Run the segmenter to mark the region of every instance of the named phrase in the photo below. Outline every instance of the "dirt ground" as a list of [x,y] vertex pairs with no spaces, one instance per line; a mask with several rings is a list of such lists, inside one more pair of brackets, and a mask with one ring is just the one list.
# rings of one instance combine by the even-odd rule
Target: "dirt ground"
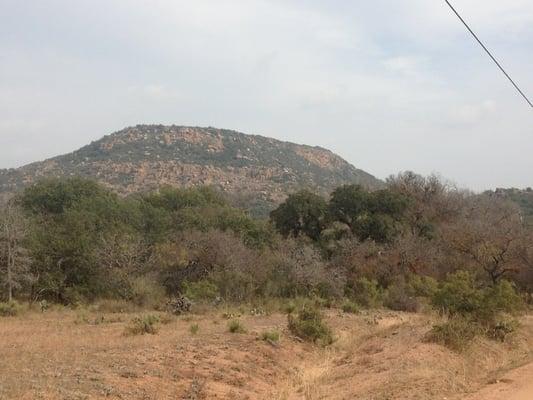
[[[28,312],[20,317],[0,318],[0,399],[147,399],[356,399],[370,400],[419,399],[518,400],[533,399],[533,316],[523,317],[521,327],[508,344],[479,339],[462,355],[435,344],[425,343],[424,336],[435,321],[435,316],[379,311],[351,315],[332,310],[327,312],[327,321],[335,331],[337,342],[325,349],[301,342],[286,332],[286,315],[253,316],[246,313],[239,318],[248,331],[239,335],[228,332],[227,320],[220,311],[175,318],[162,325],[156,335],[124,336],[124,329],[135,314],[111,314],[91,313],[80,318],[79,312],[61,310],[42,313]],[[282,334],[279,344],[259,340],[260,332],[278,329]],[[192,335],[190,326],[198,324],[198,332]]]

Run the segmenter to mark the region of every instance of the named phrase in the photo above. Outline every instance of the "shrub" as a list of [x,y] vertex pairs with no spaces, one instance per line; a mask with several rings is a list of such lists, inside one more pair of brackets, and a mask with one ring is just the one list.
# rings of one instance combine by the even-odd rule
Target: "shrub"
[[483,294],[477,287],[473,274],[466,271],[461,271],[448,275],[447,279],[435,293],[432,299],[432,305],[441,311],[454,315],[460,315],[464,316],[478,312],[482,306]]
[[418,299],[414,294],[414,290],[412,288],[404,279],[400,279],[388,288],[386,294],[384,301],[384,305],[391,310],[399,311],[416,312],[420,309],[420,303]]
[[131,281],[131,297],[128,299],[138,306],[153,309],[159,309],[164,304],[166,295],[165,289],[154,280],[149,277],[144,276],[135,278]]
[[195,282],[184,282],[182,286],[183,288],[184,295],[188,298],[194,301],[206,300],[211,301],[215,300],[219,295],[219,290],[215,284],[207,280],[202,280]]
[[516,290],[513,284],[506,280],[501,280],[495,285],[487,289],[486,288],[483,304],[495,312],[500,312],[515,313],[523,309],[524,305],[523,299]]
[[472,274],[464,271],[460,271],[456,273],[449,275],[447,279],[435,293],[432,300],[435,307],[453,316],[458,315],[472,319],[476,322],[486,326],[490,326],[494,324],[498,316],[502,313],[514,313],[518,311],[523,307],[523,303],[522,299],[516,291],[512,284],[507,281],[503,280],[490,287],[482,288],[478,287]]
[[197,324],[192,324],[189,329],[191,334],[194,335],[196,335],[198,333],[199,329],[199,325]]
[[500,341],[504,342],[508,335],[513,333],[517,328],[519,324],[516,320],[500,320],[489,327],[486,333],[487,337],[491,339]]
[[133,335],[156,334],[158,330],[157,324],[160,322],[159,316],[152,314],[147,314],[142,316],[136,317],[131,321],[129,326],[126,327],[125,334],[128,335]]
[[309,307],[305,307],[300,311],[296,317],[290,313],[288,316],[288,328],[294,335],[304,340],[310,341],[314,343],[318,343],[325,346],[331,344],[333,341],[332,331],[323,320],[323,317],[318,309]]
[[288,314],[292,314],[296,309],[296,305],[294,301],[290,301],[283,307],[283,311]]
[[332,299],[330,298],[325,298],[318,296],[314,296],[314,298],[312,299],[315,306],[319,308],[324,308],[331,309],[334,305],[334,303]]
[[261,340],[268,342],[276,343],[277,342],[280,340],[280,333],[276,330],[269,330],[271,331],[266,331],[262,332],[260,336]]
[[234,333],[246,333],[246,330],[242,323],[238,320],[234,319],[235,320],[231,320],[228,324],[228,328],[229,332]]
[[435,325],[426,337],[427,340],[436,343],[443,345],[455,351],[463,351],[468,345],[478,334],[482,333],[482,328],[477,324],[465,318],[457,316],[450,319],[444,323]]
[[355,314],[359,312],[359,306],[355,303],[349,300],[346,300],[342,305],[342,310],[344,313],[348,313]]
[[360,278],[348,285],[347,290],[347,295],[359,304],[365,307],[378,307],[382,302],[382,292],[379,287],[377,281],[364,278]]
[[523,306],[522,300],[511,283],[503,280],[492,286],[483,288],[478,286],[472,274],[463,270],[448,276],[446,280],[435,293],[432,300],[435,307],[448,314],[450,318],[448,322],[434,326],[429,335],[432,340],[457,350],[461,350],[478,334],[482,333],[492,339],[504,341],[507,336],[515,330],[517,323],[512,320],[501,319],[502,313],[514,313],[520,310]]
[[433,297],[438,289],[438,282],[433,278],[428,276],[411,274],[409,277],[407,282],[413,294],[417,297],[424,297],[429,298]]
[[18,315],[21,311],[21,306],[17,303],[13,301],[11,302],[0,302],[0,316],[3,317],[10,317]]

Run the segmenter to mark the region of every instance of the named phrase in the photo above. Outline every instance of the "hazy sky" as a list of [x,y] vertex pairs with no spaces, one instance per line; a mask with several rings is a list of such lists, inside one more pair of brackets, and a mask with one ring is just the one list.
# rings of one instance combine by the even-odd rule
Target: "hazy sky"
[[[17,166],[73,150],[123,127],[144,123],[213,126],[330,148],[357,166],[381,178],[406,169],[426,174],[436,172],[463,186],[478,190],[500,186],[533,186],[533,113],[473,40],[442,0],[273,0],[269,1],[249,0],[0,0],[0,168]],[[533,0],[456,0],[452,1],[527,93],[533,97]]]

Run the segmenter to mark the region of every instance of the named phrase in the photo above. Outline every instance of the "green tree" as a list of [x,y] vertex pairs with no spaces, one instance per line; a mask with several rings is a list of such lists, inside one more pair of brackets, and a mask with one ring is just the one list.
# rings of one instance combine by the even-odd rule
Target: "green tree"
[[36,297],[40,294],[65,303],[75,301],[78,297],[93,298],[103,293],[106,289],[110,273],[101,262],[100,250],[105,247],[110,237],[121,236],[134,232],[139,223],[138,209],[134,203],[126,202],[107,189],[94,182],[79,178],[60,180],[49,180],[43,181],[25,190],[18,199],[33,222],[33,228],[29,238],[29,248],[33,259],[32,270],[37,279],[31,296]]
[[360,217],[368,213],[370,197],[368,192],[363,189],[360,185],[345,185],[340,187],[339,187],[332,192],[330,201],[329,202],[329,212],[331,219],[347,224],[351,228],[354,233],[355,231]]
[[14,290],[20,288],[24,282],[30,280],[30,275],[28,270],[29,260],[28,253],[25,247],[25,243],[28,232],[28,222],[19,208],[12,200],[0,209],[0,281],[7,290],[7,301],[12,303]]
[[306,190],[302,190],[289,196],[278,208],[271,212],[270,216],[272,221],[277,229],[282,235],[287,236],[291,235],[296,237],[302,234],[306,235],[314,240],[319,240],[321,231],[325,228],[327,209],[327,203],[322,197],[310,192]]
[[381,190],[374,192],[368,192],[358,185],[345,185],[338,188],[332,193],[329,205],[329,214],[331,220],[341,222],[347,224],[355,235],[361,240],[371,239],[381,243],[390,241],[397,235],[399,226],[405,210],[407,206],[407,200],[403,195],[386,190]]

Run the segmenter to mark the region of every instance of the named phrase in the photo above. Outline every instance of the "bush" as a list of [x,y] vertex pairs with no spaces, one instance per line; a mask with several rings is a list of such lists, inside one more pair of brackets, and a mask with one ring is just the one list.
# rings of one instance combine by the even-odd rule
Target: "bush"
[[195,282],[184,282],[182,286],[183,288],[184,295],[188,298],[194,301],[199,301],[203,300],[212,301],[219,297],[219,290],[215,284],[207,280],[202,280]]
[[435,293],[432,299],[432,305],[442,312],[452,315],[459,315],[464,316],[476,313],[482,308],[483,292],[477,286],[473,275],[466,271],[460,271],[453,274],[448,275],[447,279],[439,288]]
[[136,317],[131,321],[129,326],[126,327],[125,334],[128,335],[137,335],[152,334],[156,334],[158,330],[157,326],[160,321],[159,316],[152,314],[147,314],[142,316]]
[[483,305],[496,312],[516,313],[524,308],[524,304],[523,299],[510,282],[505,280],[501,280],[495,285],[487,289],[486,288]]
[[12,317],[18,315],[21,311],[21,306],[17,303],[13,301],[11,302],[0,302],[0,316],[3,317]]
[[381,305],[382,301],[382,292],[379,287],[377,281],[364,278],[360,278],[348,285],[347,290],[347,296],[354,300],[356,302],[364,307],[377,307]]
[[246,333],[246,330],[242,323],[238,320],[234,319],[236,320],[231,320],[228,324],[228,328],[229,332],[234,333]]
[[332,331],[323,320],[323,318],[319,310],[315,308],[307,307],[301,310],[296,317],[290,313],[288,316],[288,327],[291,333],[300,338],[314,343],[318,343],[325,346],[331,344],[333,341]]
[[384,305],[388,308],[392,310],[398,311],[417,312],[420,307],[419,299],[414,294],[414,290],[409,284],[405,282],[405,279],[400,279],[388,288],[386,294],[384,301]]
[[432,300],[433,304],[436,308],[453,316],[458,315],[472,319],[474,321],[486,326],[490,326],[494,324],[498,316],[502,313],[515,313],[523,307],[523,303],[522,299],[516,291],[512,284],[507,281],[503,280],[490,287],[481,288],[476,284],[473,274],[464,271],[460,271],[456,273],[449,275],[447,279],[435,293]]
[[434,326],[429,336],[435,341],[457,350],[461,350],[478,334],[482,333],[489,338],[502,341],[515,330],[517,325],[515,321],[502,319],[502,313],[514,313],[520,310],[523,306],[522,300],[511,283],[503,280],[492,286],[483,288],[478,286],[472,274],[463,270],[448,276],[446,280],[435,293],[432,300],[433,305],[450,316],[450,320],[446,323]]
[[296,305],[294,301],[290,301],[283,307],[283,311],[288,314],[292,314],[296,309]]
[[417,297],[421,297],[432,298],[435,294],[438,289],[438,282],[434,278],[427,276],[413,274],[409,276],[407,281],[410,289],[413,295]]
[[270,330],[272,331],[266,331],[262,332],[260,336],[261,340],[268,342],[277,343],[280,339],[280,334],[279,332],[275,330]]
[[165,301],[166,296],[165,289],[154,280],[144,276],[136,278],[131,281],[131,297],[128,299],[138,306],[153,309],[157,309],[161,308]]
[[487,337],[491,339],[499,341],[504,342],[508,335],[512,334],[517,328],[519,324],[516,320],[500,320],[489,327],[486,333]]
[[444,323],[435,325],[426,337],[427,340],[436,343],[443,345],[455,351],[463,351],[476,336],[483,332],[482,328],[477,324],[463,317],[454,317]]
[[348,313],[355,314],[359,312],[359,306],[355,303],[349,300],[346,300],[342,305],[342,310],[344,313]]

